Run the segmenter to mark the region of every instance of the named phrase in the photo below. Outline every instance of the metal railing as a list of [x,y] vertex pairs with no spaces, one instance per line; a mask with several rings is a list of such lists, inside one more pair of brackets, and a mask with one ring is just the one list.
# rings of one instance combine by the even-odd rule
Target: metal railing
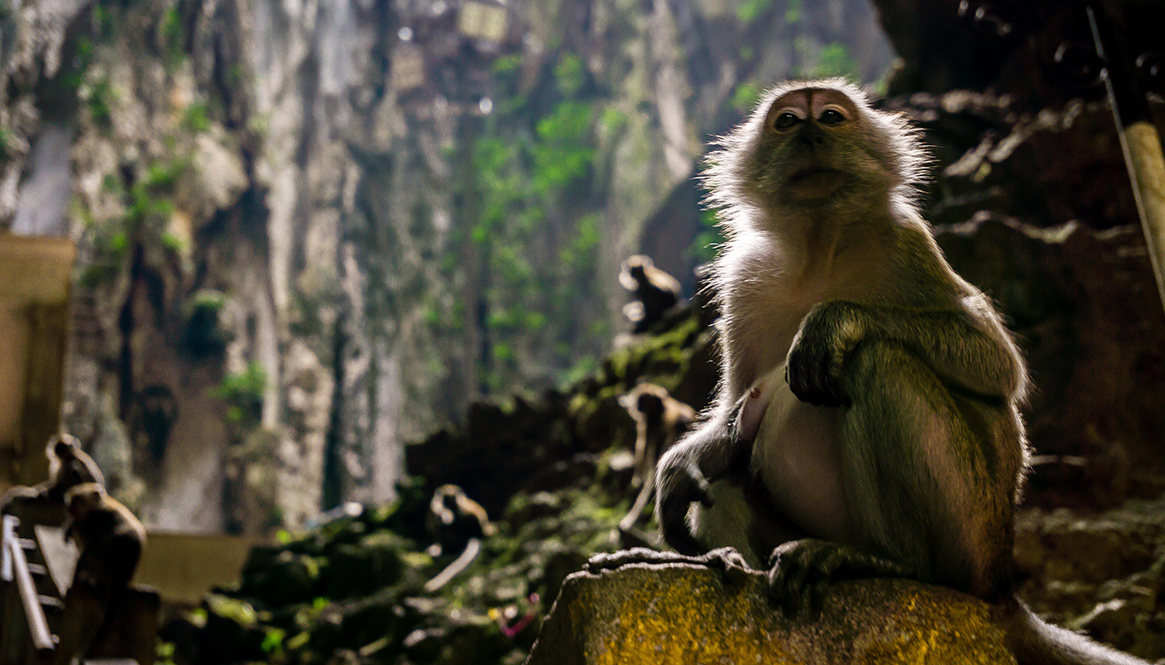
[[19,537],[16,530],[20,520],[16,516],[3,515],[3,535],[0,544],[0,578],[9,582],[15,580],[21,599],[32,643],[39,656],[43,657],[52,652],[55,647],[55,639],[49,629],[47,620],[25,553],[26,547],[36,545]]

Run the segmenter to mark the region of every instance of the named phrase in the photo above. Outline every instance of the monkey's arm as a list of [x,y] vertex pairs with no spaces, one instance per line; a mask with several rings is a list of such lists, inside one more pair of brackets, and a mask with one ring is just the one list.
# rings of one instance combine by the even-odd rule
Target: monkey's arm
[[664,540],[679,552],[690,555],[700,554],[706,550],[691,534],[686,519],[690,506],[696,502],[711,505],[710,482],[721,479],[734,470],[746,468],[751,452],[752,439],[741,436],[736,425],[737,417],[745,403],[747,396],[731,406],[718,408],[713,415],[668,451],[660,460],[656,474],[657,500],[655,510]]
[[805,318],[791,346],[787,368],[790,387],[801,399],[816,404],[829,405],[848,404],[849,398],[841,388],[841,371],[846,358],[863,340],[895,341],[916,355],[947,385],[989,399],[1008,400],[1022,395],[1026,389],[1027,377],[1017,349],[982,294],[963,298],[956,310],[926,310],[863,304],[845,301],[829,301],[816,305]]

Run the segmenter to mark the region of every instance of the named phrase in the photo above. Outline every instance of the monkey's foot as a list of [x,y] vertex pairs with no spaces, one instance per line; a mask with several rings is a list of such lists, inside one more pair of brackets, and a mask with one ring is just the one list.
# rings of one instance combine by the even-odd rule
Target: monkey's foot
[[596,573],[617,569],[630,564],[683,564],[703,566],[721,571],[726,580],[738,579],[753,572],[739,552],[729,547],[715,549],[697,556],[686,555],[673,552],[637,547],[631,549],[593,555],[584,567],[587,572]]
[[775,549],[770,560],[769,581],[769,597],[771,602],[794,616],[807,606],[814,615],[820,612],[824,594],[830,583],[838,580],[868,577],[910,577],[909,573],[900,565],[885,559],[864,553],[845,545],[814,539],[803,539],[786,543]]

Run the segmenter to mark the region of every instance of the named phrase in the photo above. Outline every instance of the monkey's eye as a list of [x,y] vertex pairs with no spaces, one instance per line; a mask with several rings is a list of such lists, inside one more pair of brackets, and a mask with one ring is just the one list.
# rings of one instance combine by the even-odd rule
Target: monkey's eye
[[836,107],[827,107],[821,114],[818,119],[820,123],[829,126],[835,126],[847,120],[846,114]]
[[789,128],[798,123],[801,119],[795,114],[789,111],[785,111],[778,114],[773,124],[774,128],[778,130],[784,130]]

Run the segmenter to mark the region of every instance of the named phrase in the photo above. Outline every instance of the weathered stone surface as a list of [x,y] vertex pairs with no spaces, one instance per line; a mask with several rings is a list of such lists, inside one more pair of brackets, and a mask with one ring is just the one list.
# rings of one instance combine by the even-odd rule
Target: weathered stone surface
[[980,213],[968,224],[938,228],[937,240],[958,272],[998,302],[1028,361],[1034,389],[1025,410],[1029,436],[1036,454],[1080,456],[1084,465],[1072,476],[1058,478],[1041,465],[1032,483],[1031,497],[1044,505],[1115,505],[1130,495],[1153,499],[1162,492],[1160,442],[1165,435],[1165,415],[1159,405],[1165,402],[1165,313],[1157,296],[1151,266],[1139,228],[1126,226],[1099,232],[1074,223],[1043,230],[1008,219]]
[[[1054,2],[987,2],[979,0],[874,0],[881,24],[900,59],[888,86],[891,94],[920,91],[939,92],[955,89],[990,90],[1012,97],[1021,108],[1032,111],[1059,107],[1073,98],[1102,98],[1106,92],[1099,76],[1100,63],[1095,58],[1089,17],[1081,4]],[[1130,60],[1147,51],[1157,51],[1161,47],[1158,27],[1165,19],[1165,5],[1137,0],[1119,0],[1107,4],[1099,14],[1108,41],[1109,57]],[[1065,58],[1056,57],[1061,48],[1069,49]]]
[[1024,511],[1017,521],[1015,556],[1023,581],[1019,593],[1032,609],[1054,623],[1085,632],[1088,636],[1149,660],[1165,655],[1165,606],[1160,602],[1165,585],[1165,498],[1152,501],[1131,500],[1114,509],[1096,515],[1084,515],[1063,509]]
[[767,584],[764,574],[733,571],[727,578],[719,571],[687,564],[634,565],[598,574],[582,572],[569,576],[533,648],[527,665],[593,665],[698,662],[702,663],[839,664],[941,663],[996,664],[1014,663],[1001,631],[991,623],[989,606],[973,598],[945,589],[902,580],[853,581],[836,584],[826,592],[820,618],[791,618],[769,606],[766,596]]

